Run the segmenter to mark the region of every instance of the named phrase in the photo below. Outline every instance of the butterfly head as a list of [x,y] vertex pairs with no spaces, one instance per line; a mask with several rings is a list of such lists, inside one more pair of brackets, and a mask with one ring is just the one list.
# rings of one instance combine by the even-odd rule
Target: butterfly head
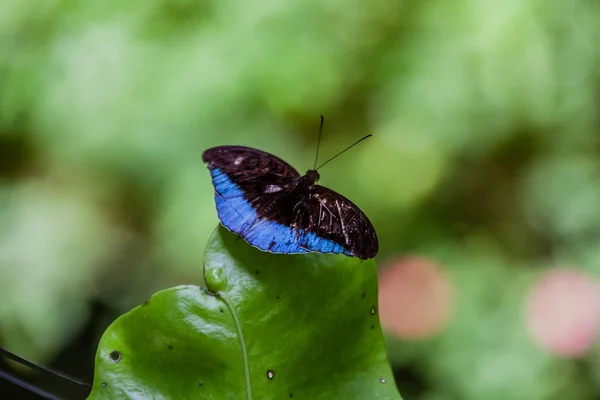
[[307,171],[303,177],[301,178],[306,184],[311,185],[315,185],[317,184],[320,177],[319,173],[315,170],[307,170]]

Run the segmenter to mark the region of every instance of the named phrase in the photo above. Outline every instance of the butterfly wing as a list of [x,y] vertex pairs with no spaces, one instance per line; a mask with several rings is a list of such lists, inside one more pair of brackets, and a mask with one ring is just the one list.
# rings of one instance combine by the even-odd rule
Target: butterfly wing
[[208,164],[215,191],[215,202],[219,219],[226,228],[244,238],[252,245],[266,251],[273,251],[276,245],[278,253],[302,253],[307,252],[295,243],[290,226],[293,220],[293,210],[298,197],[292,194],[291,189],[300,176],[296,170],[284,161],[267,152],[243,146],[221,146],[208,149],[202,155],[203,161]]
[[[315,185],[310,187],[308,195],[299,201],[296,212],[296,219],[293,225],[297,226],[301,231],[305,232],[304,237],[300,239],[300,245],[311,249],[315,251],[341,253],[357,257],[361,259],[369,259],[375,257],[378,251],[378,241],[375,229],[365,214],[353,203],[348,199],[336,192],[323,186]],[[337,251],[341,247],[344,251]]]
[[[202,157],[212,174],[216,170],[224,174],[245,193],[251,196],[255,194],[272,193],[278,191],[288,184],[300,178],[299,173],[291,166],[284,161],[269,153],[253,148],[241,146],[220,146],[208,149],[202,153]],[[215,186],[215,190],[228,188],[219,188]]]

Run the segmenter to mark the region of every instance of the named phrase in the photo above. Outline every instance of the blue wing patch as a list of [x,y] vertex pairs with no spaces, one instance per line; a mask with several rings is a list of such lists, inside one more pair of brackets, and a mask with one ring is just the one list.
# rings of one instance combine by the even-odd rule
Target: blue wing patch
[[315,233],[302,230],[295,230],[291,227],[258,216],[257,212],[248,201],[244,198],[244,194],[234,182],[223,172],[219,168],[215,168],[210,171],[215,189],[215,200],[218,216],[222,224],[231,231],[240,235],[253,246],[265,251],[276,253],[294,254],[314,251],[325,253],[343,254],[353,256],[350,251],[334,241],[320,237]]

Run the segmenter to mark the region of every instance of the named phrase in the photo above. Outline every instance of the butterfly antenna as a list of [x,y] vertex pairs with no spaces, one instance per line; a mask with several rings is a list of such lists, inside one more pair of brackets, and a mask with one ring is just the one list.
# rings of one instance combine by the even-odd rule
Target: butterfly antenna
[[30,368],[50,375],[54,377],[76,385],[86,388],[91,388],[91,385],[85,382],[83,382],[60,373],[43,367],[35,364],[17,355],[2,348],[0,348],[0,355],[5,357]]
[[315,168],[316,171],[331,161],[336,158],[358,144],[364,140],[372,136],[372,134],[370,134],[360,139],[342,151],[336,155],[332,157],[319,166],[320,167]]
[[324,119],[323,115],[321,115],[321,119],[319,131],[317,147],[316,155],[314,164],[313,169],[313,170],[316,169],[316,165],[317,165],[319,151],[321,138]]

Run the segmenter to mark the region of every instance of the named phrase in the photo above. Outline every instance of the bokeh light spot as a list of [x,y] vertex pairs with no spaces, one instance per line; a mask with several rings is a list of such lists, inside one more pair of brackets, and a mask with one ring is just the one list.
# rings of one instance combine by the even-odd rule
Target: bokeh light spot
[[527,302],[526,319],[527,327],[535,343],[550,353],[560,357],[577,357],[583,355],[591,346],[597,334],[600,321],[600,289],[597,283],[590,277],[574,268],[555,268],[542,275],[534,284],[529,293]]
[[420,257],[407,257],[391,261],[381,273],[379,280],[379,310],[382,326],[389,332],[395,336],[406,339],[424,339],[435,335],[444,327],[452,312],[454,300],[453,288],[450,282],[438,265],[431,261]]

